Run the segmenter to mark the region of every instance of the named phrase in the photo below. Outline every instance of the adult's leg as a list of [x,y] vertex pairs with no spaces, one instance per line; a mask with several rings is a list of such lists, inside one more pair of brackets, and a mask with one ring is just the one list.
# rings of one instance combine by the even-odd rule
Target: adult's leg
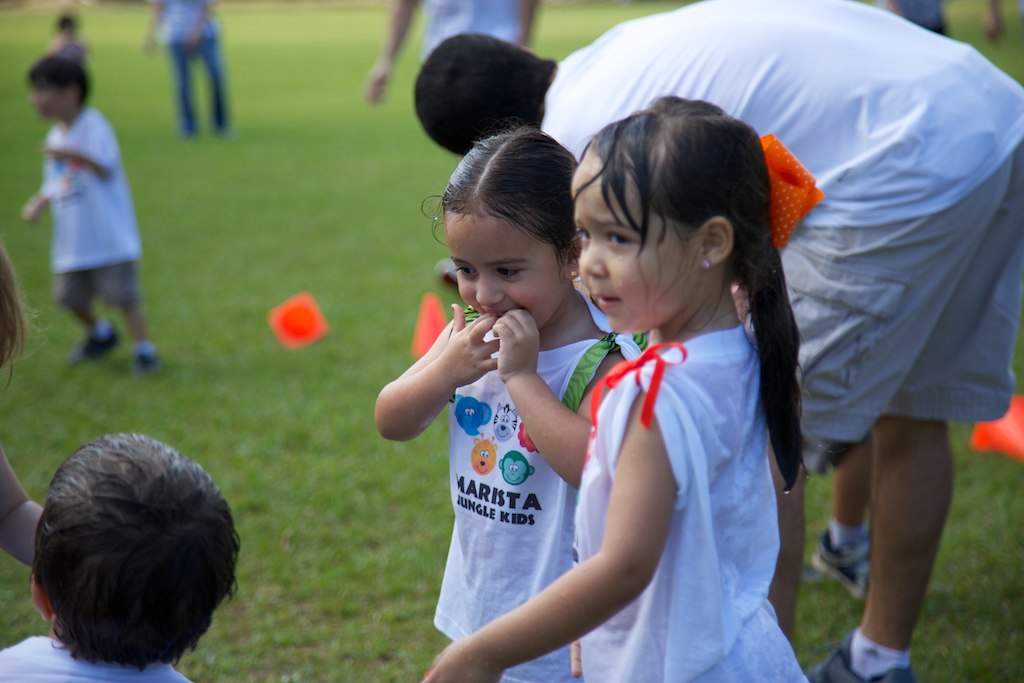
[[953,457],[946,423],[883,415],[876,423],[873,434],[874,440],[871,541],[872,547],[872,569],[871,582],[860,630],[868,638],[880,645],[897,650],[909,650],[913,630],[921,611],[952,497],[953,485]]
[[833,517],[840,524],[850,527],[858,526],[864,523],[870,502],[871,488],[871,460],[872,454],[870,442],[850,446],[845,450],[834,465],[833,476]]
[[182,42],[170,43],[168,47],[172,68],[172,73],[175,80],[175,92],[178,115],[178,133],[184,137],[195,135],[196,129],[191,92],[190,71],[189,67],[190,55]]
[[226,97],[225,72],[219,48],[219,38],[215,35],[203,37],[199,46],[200,55],[207,70],[210,82],[214,129],[219,133],[227,132],[230,128],[228,116]]

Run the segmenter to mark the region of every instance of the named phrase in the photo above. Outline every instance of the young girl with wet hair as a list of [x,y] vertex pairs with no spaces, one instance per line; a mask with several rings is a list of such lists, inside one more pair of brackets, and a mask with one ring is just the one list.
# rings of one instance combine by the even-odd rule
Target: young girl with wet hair
[[[460,295],[471,308],[469,317],[455,306],[455,318],[425,355],[381,391],[376,404],[376,424],[383,437],[403,441],[416,437],[449,405],[450,485],[455,524],[434,625],[451,639],[461,639],[532,597],[572,566],[573,513],[590,429],[589,397],[595,381],[625,355],[634,357],[640,353],[632,339],[608,333],[606,318],[574,287],[578,253],[571,188],[575,159],[554,140],[535,129],[523,127],[482,140],[458,164],[442,197],[445,242],[455,267]],[[553,648],[550,654],[507,671],[504,681],[561,683],[573,680],[567,648]]]
[[579,564],[526,604],[447,648],[434,662],[427,681],[498,681],[502,670],[582,638],[582,668],[586,683],[713,681],[801,681],[805,678],[766,598],[779,549],[776,504],[768,454],[769,440],[788,487],[794,482],[800,463],[799,395],[797,381],[797,334],[770,220],[771,184],[764,151],[753,128],[704,102],[664,97],[645,110],[604,128],[591,143],[574,177],[575,215],[582,246],[580,270],[592,298],[618,331],[650,330],[652,346],[640,358],[620,364],[599,383],[593,401],[595,418],[575,516]]

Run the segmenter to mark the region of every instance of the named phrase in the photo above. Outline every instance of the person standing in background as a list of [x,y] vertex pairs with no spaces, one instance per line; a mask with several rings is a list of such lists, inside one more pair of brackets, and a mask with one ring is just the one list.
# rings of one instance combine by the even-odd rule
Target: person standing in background
[[[524,46],[528,45],[536,10],[539,0],[423,0],[426,23],[421,58],[425,58],[444,39],[460,33],[482,33]],[[378,104],[385,99],[395,60],[407,37],[419,0],[391,0],[390,21],[381,56],[369,73],[365,90],[365,99],[371,104]]]
[[143,41],[143,50],[149,54],[154,48],[158,31],[163,42],[167,45],[173,69],[178,113],[178,133],[184,139],[191,139],[198,132],[192,97],[190,71],[190,62],[198,55],[202,60],[210,80],[214,133],[221,137],[232,137],[232,132],[228,114],[224,67],[220,49],[220,22],[211,15],[210,8],[215,0],[150,0],[154,7]]

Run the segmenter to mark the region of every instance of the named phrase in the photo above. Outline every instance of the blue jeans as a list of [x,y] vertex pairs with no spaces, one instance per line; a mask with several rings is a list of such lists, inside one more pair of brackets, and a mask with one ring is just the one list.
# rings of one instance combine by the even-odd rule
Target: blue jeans
[[179,119],[179,133],[187,137],[196,133],[196,124],[192,99],[190,72],[190,62],[197,55],[202,59],[210,80],[214,130],[219,133],[229,132],[224,81],[224,73],[216,35],[204,35],[194,50],[189,52],[184,44],[180,42],[169,43],[169,48],[176,85]]

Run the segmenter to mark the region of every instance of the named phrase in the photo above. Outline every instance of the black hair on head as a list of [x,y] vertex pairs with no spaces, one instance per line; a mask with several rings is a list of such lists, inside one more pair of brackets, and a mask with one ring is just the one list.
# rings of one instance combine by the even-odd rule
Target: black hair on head
[[489,215],[501,218],[517,226],[536,239],[552,245],[564,265],[578,256],[571,190],[572,177],[576,164],[572,154],[551,137],[531,126],[520,126],[478,141],[463,158],[454,171],[441,200],[444,213]]
[[529,125],[540,127],[545,96],[557,65],[555,61],[542,59],[526,49],[490,36],[479,34],[460,34],[446,39],[432,51],[422,66],[415,84],[415,106],[418,117],[425,131],[438,144],[457,154],[465,154],[475,141],[508,126],[509,119]]
[[772,446],[787,489],[793,487],[801,462],[800,395],[797,378],[799,335],[789,302],[779,253],[772,243],[769,222],[770,185],[763,150],[755,130],[709,102],[663,96],[646,109],[604,127],[591,142],[588,150],[597,155],[602,167],[599,175],[588,182],[599,182],[603,198],[618,220],[638,232],[643,242],[649,237],[650,215],[657,215],[683,232],[695,231],[711,217],[722,216],[733,225],[734,245],[730,263],[735,279],[747,294],[761,365],[761,397],[769,427]]
[[85,104],[89,93],[89,79],[83,67],[75,61],[58,57],[44,57],[33,64],[28,73],[28,82],[34,87],[62,89],[74,85],[78,86],[80,93],[79,103]]
[[228,504],[210,477],[198,464],[157,439],[137,434],[106,435],[79,448],[57,471],[51,482],[36,534],[33,577],[48,598],[54,614],[53,633],[74,658],[95,663],[110,663],[142,669],[151,663],[175,663],[211,625],[214,609],[234,591],[239,541]]

